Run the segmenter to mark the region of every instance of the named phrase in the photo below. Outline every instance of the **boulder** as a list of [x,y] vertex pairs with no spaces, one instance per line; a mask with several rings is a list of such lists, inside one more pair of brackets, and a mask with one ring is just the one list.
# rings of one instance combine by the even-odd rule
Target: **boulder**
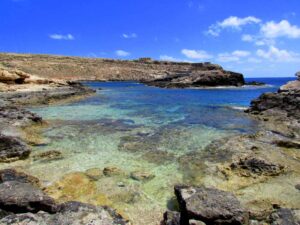
[[3,183],[9,181],[17,181],[23,183],[29,183],[37,187],[41,186],[40,185],[40,182],[38,178],[28,175],[22,172],[19,172],[14,169],[5,169],[0,171],[0,183]]
[[0,208],[3,210],[15,213],[35,212],[35,213],[41,210],[47,212],[51,213],[55,213],[58,209],[58,207],[53,199],[46,195],[41,190],[29,183],[25,183],[17,181],[6,181],[0,185]]
[[27,158],[29,155],[31,151],[24,142],[19,139],[19,138],[9,136],[1,135],[0,133],[0,162],[10,162],[18,160]]
[[224,224],[243,225],[248,224],[248,214],[243,208],[240,203],[234,195],[228,192],[223,191],[213,188],[199,187],[185,186],[179,185],[175,187],[175,192],[177,199],[179,203],[181,214],[181,224],[189,224],[189,220],[194,220],[203,222],[207,224],[213,224],[217,225]]
[[296,209],[280,208],[271,214],[270,219],[270,224],[273,225],[299,225],[300,223],[300,209]]

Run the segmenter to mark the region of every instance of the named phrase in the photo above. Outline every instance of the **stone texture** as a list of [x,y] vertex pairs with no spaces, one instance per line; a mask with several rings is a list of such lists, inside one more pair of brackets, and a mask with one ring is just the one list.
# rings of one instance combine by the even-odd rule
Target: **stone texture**
[[175,193],[177,197],[180,207],[181,213],[181,224],[188,224],[190,220],[198,220],[207,224],[216,224],[214,225],[223,224],[238,224],[242,225],[248,224],[248,216],[240,204],[240,203],[233,194],[223,191],[212,188],[199,187],[185,186],[175,186]]
[[3,135],[0,134],[0,162],[8,162],[15,161],[20,159],[24,159],[28,157],[31,151],[24,142],[17,138]]
[[271,214],[270,219],[270,224],[273,225],[299,225],[300,223],[300,209],[295,209],[281,208]]

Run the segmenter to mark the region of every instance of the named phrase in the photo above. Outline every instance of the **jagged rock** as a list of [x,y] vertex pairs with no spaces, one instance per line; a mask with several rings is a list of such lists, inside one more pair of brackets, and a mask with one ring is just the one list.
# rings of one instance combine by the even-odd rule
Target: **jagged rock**
[[31,151],[24,142],[19,139],[14,137],[6,136],[0,134],[0,162],[10,162],[18,160],[27,158],[29,155]]
[[38,178],[28,175],[22,172],[19,172],[13,169],[5,169],[0,171],[0,183],[3,183],[9,181],[17,181],[23,183],[29,183],[37,187],[40,186],[40,182]]
[[198,220],[207,224],[224,224],[243,225],[248,224],[248,215],[242,207],[239,202],[234,195],[228,192],[223,191],[212,188],[185,186],[175,186],[175,193],[177,197],[180,207],[181,213],[181,224],[188,224],[190,220]]
[[29,183],[25,183],[17,181],[6,181],[0,185],[0,208],[6,211],[17,213],[33,212],[37,212],[41,210],[51,213],[55,213],[58,209],[58,207],[53,199],[46,195],[39,189],[35,187]]
[[247,82],[246,85],[259,86],[261,86],[266,85],[266,84],[262,82],[252,81],[251,82]]
[[154,175],[144,171],[133,171],[135,172],[131,172],[130,175],[131,178],[138,181],[148,181],[154,178],[155,177]]
[[273,225],[299,225],[300,223],[300,209],[295,209],[281,208],[271,214],[270,219],[270,224]]
[[52,214],[42,211],[35,214],[31,213],[15,214],[6,216],[0,220],[0,224],[11,225],[29,224],[32,225],[52,225],[56,224],[63,225],[81,225],[85,224],[102,225],[129,225],[130,223],[112,209],[108,207],[95,206],[78,202],[68,202],[61,205],[60,209],[56,214]]
[[230,167],[234,170],[237,169],[241,169],[246,170],[254,174],[258,175],[262,175],[273,176],[278,175],[283,172],[284,168],[283,166],[272,163],[264,159],[255,157],[253,156],[247,156],[249,157],[240,158],[235,162],[231,163]]

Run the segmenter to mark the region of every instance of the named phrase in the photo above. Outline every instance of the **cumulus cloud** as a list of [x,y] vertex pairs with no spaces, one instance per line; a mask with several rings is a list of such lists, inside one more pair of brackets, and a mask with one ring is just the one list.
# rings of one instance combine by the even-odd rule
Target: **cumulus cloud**
[[291,25],[288,20],[283,20],[278,23],[277,23],[273,21],[268,22],[262,25],[261,30],[262,35],[267,38],[276,38],[280,37],[295,38],[300,38],[300,28],[295,25]]
[[258,56],[264,59],[272,61],[283,62],[300,62],[300,55],[297,53],[293,52],[283,49],[279,49],[274,46],[270,46],[268,50],[266,50],[258,49],[256,53],[257,55]]
[[213,36],[219,36],[220,33],[223,29],[230,28],[234,29],[239,30],[244,26],[250,24],[257,24],[261,22],[261,20],[260,19],[253,16],[249,16],[247,17],[241,18],[234,16],[230,16],[222,21],[217,23],[210,26],[208,31],[206,32],[209,34]]
[[167,61],[175,61],[173,62],[183,61],[181,60],[180,60],[174,57],[166,55],[160,55],[160,60]]
[[251,55],[251,53],[247,51],[237,50],[235,51],[234,51],[230,53],[222,53],[218,54],[217,60],[221,62],[237,62],[241,60],[241,58],[244,58],[250,55]]
[[128,56],[131,54],[129,52],[122,50],[118,50],[115,52],[117,56],[124,57]]
[[184,49],[180,52],[188,58],[191,59],[204,60],[213,58],[214,57],[205,51],[203,50],[196,50]]
[[135,33],[128,34],[124,33],[123,35],[122,33],[122,37],[126,39],[128,39],[137,38],[137,34]]
[[73,40],[76,38],[71,34],[65,34],[67,35],[61,34],[53,34],[49,35],[50,38],[56,40]]

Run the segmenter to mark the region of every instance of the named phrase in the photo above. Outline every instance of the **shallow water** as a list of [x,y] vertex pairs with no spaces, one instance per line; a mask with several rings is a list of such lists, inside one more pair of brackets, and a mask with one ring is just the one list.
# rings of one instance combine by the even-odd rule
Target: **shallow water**
[[[96,186],[96,194],[80,196],[80,200],[92,203],[96,195],[103,194],[108,203],[117,208],[125,214],[136,224],[157,224],[166,208],[176,207],[172,203],[174,184],[181,183],[201,184],[202,170],[201,154],[207,145],[213,141],[225,137],[238,134],[256,132],[257,124],[245,115],[239,108],[247,107],[252,99],[267,91],[275,91],[279,85],[285,83],[288,79],[265,79],[269,86],[216,89],[162,89],[131,82],[110,82],[104,83],[96,82],[84,84],[98,90],[96,95],[71,104],[42,107],[30,109],[50,122],[50,126],[44,129],[43,133],[47,141],[47,145],[33,148],[35,153],[50,150],[60,150],[63,154],[64,158],[60,160],[54,160],[46,163],[42,161],[32,161],[25,166],[27,171],[38,177],[49,186],[66,174],[78,171],[83,172],[91,168],[117,167],[123,171],[121,175],[108,177],[104,176],[95,182]],[[153,179],[142,181],[133,180],[129,174],[134,171],[143,171],[155,176]]]

